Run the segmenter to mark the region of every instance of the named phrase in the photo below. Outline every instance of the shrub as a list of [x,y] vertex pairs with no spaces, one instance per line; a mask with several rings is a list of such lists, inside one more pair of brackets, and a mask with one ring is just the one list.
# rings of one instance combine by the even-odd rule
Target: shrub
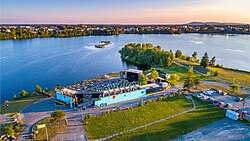
[[55,110],[52,114],[51,112],[51,117],[57,119],[63,118],[65,114],[63,110]]
[[6,105],[6,104],[10,104],[10,102],[11,101],[7,100],[3,103]]
[[32,92],[31,96],[34,96],[38,94],[36,92]]
[[121,110],[118,106],[116,110],[118,113],[118,111],[122,111]]
[[214,73],[214,76],[218,76],[218,72],[217,69]]
[[13,97],[14,100],[18,99],[17,98],[16,94],[14,94]]
[[139,106],[143,106],[143,102],[141,100],[138,105]]
[[20,96],[23,97],[28,97],[29,95],[29,93],[24,90],[23,89],[20,93]]
[[92,114],[89,114],[85,116],[85,119],[91,119],[93,117]]

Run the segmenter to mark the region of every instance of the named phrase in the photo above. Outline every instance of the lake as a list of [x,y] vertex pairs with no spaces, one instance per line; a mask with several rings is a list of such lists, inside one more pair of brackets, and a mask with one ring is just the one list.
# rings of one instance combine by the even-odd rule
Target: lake
[[[8,40],[0,41],[1,45],[1,55],[0,59],[1,67],[1,102],[7,99],[12,100],[14,92],[18,97],[20,92],[23,88],[29,92],[35,91],[35,87],[37,84],[43,87],[53,88],[58,82],[62,85],[70,84],[82,80],[115,71],[119,71],[127,68],[126,64],[120,59],[120,55],[118,52],[126,43],[135,42],[145,43],[149,42],[155,45],[160,45],[163,49],[176,51],[177,49],[181,50],[184,54],[191,55],[194,51],[198,51],[198,57],[201,58],[206,51],[211,59],[214,56],[216,56],[216,63],[222,64],[227,67],[238,68],[244,70],[250,70],[250,36],[246,35],[238,35],[234,36],[224,35],[188,34],[174,35],[153,34],[143,35],[139,35],[125,34],[127,35],[109,36],[89,36],[66,38],[42,38],[22,40]],[[110,40],[113,44],[107,48],[101,49],[95,48],[94,46],[103,40]]]

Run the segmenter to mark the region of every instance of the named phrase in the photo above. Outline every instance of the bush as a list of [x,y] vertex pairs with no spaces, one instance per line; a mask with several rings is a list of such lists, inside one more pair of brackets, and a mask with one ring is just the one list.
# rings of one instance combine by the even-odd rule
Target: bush
[[143,106],[143,102],[141,100],[138,105],[139,106]]
[[214,73],[214,76],[218,76],[218,72],[217,69]]
[[38,94],[36,92],[32,92],[31,96],[34,96]]
[[121,110],[118,106],[116,110],[118,113],[118,111],[122,111]]
[[51,112],[51,117],[57,119],[63,118],[65,114],[63,110],[55,110],[52,114]]
[[92,114],[89,114],[85,116],[85,119],[91,119],[93,117]]
[[15,93],[13,96],[14,101],[15,100],[17,100],[17,97]]
[[28,97],[29,95],[29,93],[24,90],[23,89],[20,93],[20,96],[23,97]]
[[11,101],[7,100],[3,103],[6,105],[6,104],[10,104],[10,102]]

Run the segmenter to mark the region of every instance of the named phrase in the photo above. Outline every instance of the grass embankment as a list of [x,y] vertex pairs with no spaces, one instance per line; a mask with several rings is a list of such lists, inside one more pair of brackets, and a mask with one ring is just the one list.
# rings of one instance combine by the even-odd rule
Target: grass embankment
[[175,138],[181,135],[186,134],[192,131],[209,124],[222,118],[225,117],[225,112],[215,107],[216,106],[206,104],[205,102],[198,99],[194,99],[197,106],[196,110],[170,119],[154,125],[129,133],[127,133],[112,139],[110,140],[126,140],[147,141],[153,141],[170,140]]
[[37,101],[39,101],[45,99],[45,97],[36,95],[37,96],[31,96],[23,98],[18,99],[13,101],[9,101],[11,102],[7,105],[10,105],[6,108],[4,108],[1,104],[1,108],[0,113],[2,114],[9,113],[13,113],[18,112],[25,107]]
[[[50,117],[44,119],[35,125],[37,125],[46,124],[47,129],[48,133],[48,136],[49,140],[57,133],[64,130],[66,128],[66,124],[64,118],[55,120],[56,119],[54,119]],[[35,126],[33,130],[36,131],[36,130],[38,131],[38,135],[37,133],[36,136],[35,140],[46,140],[46,132],[45,128],[44,128],[37,130]]]
[[[142,107],[137,107],[133,109],[111,113],[103,116],[93,118],[88,121],[88,125],[84,127],[86,127],[87,132],[90,139],[95,139],[103,137],[117,133],[142,125],[146,124],[150,122],[158,120],[192,108],[192,102],[183,97],[174,97],[176,98],[171,98],[161,101],[150,103]],[[225,113],[211,105],[209,105],[197,99],[195,99],[197,106],[197,110],[165,121],[133,132],[124,134],[120,136],[116,137],[110,140],[168,140],[173,139],[181,135],[192,131],[198,128],[206,125],[212,122],[220,119],[224,117]]]
[[214,67],[209,67],[205,68],[201,66],[200,67],[198,63],[193,63],[185,60],[179,59],[175,59],[175,61],[183,65],[188,66],[193,66],[194,70],[198,71],[202,73],[207,74],[209,72],[212,76],[217,69],[218,74],[219,75],[214,77],[216,81],[216,77],[218,82],[223,82],[224,79],[224,82],[229,83],[236,83],[245,86],[250,87],[250,72],[233,69],[228,68]]
[[232,70],[225,68],[210,67],[208,68],[211,72],[215,72],[217,70],[219,75],[215,77],[218,78],[229,81],[229,82],[234,83],[240,84],[246,86],[250,87],[250,72],[245,72],[234,70]]
[[114,112],[101,116],[92,118],[87,120],[88,124],[84,127],[86,128],[89,139],[96,139],[117,133],[148,123],[157,120],[173,115],[192,108],[192,102],[183,97],[181,98],[171,98],[163,101],[153,102],[149,103],[142,107],[138,107],[131,109],[122,111]]

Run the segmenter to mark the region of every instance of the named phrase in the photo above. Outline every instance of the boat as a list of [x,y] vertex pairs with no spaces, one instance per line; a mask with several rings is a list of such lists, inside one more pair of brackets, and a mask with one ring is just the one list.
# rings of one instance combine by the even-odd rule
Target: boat
[[112,44],[112,42],[108,41],[102,41],[97,45],[94,46],[97,48],[103,48],[107,47],[107,46]]

